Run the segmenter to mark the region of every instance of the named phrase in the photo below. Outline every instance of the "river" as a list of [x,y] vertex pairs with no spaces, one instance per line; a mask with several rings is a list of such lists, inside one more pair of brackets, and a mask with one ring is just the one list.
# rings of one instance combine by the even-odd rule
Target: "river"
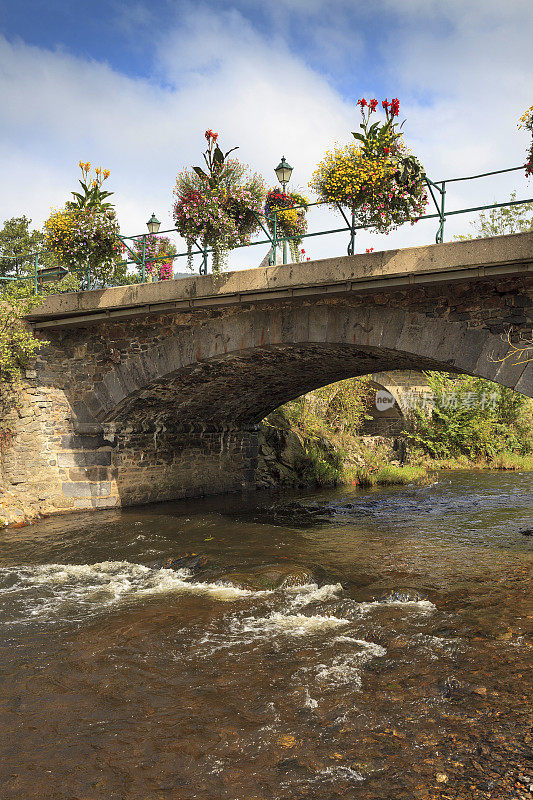
[[[53,518],[22,529],[6,529],[0,533],[0,607],[2,692],[0,702],[0,797],[4,800],[213,800],[284,800],[484,798],[527,798],[533,781],[529,708],[531,649],[527,621],[532,593],[532,537],[520,533],[533,525],[533,477],[526,473],[464,472],[444,473],[431,485],[362,490],[353,488],[292,495],[217,498]],[[192,552],[207,555],[208,565],[196,574],[159,567],[158,561]],[[273,588],[257,568],[275,563],[280,574],[312,573]]]

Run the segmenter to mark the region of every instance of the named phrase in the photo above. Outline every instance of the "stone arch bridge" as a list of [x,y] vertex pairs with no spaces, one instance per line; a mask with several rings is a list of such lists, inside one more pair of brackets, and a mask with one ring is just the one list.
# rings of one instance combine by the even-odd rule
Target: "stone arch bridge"
[[9,414],[10,441],[3,451],[2,474],[4,489],[33,513],[123,505],[234,490],[254,482],[259,422],[275,407],[310,390],[347,377],[392,371],[437,369],[480,376],[533,396],[533,363],[515,365],[513,358],[501,362],[509,347],[501,338],[509,329],[530,333],[533,321],[533,237],[531,233],[253,269],[231,273],[52,296],[28,318],[37,335],[47,342],[26,374],[18,408]]

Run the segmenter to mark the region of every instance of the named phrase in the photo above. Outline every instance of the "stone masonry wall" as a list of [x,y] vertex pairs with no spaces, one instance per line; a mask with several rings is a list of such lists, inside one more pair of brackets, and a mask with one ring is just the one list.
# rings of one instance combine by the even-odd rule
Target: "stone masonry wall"
[[142,428],[127,427],[117,431],[113,425],[103,426],[99,433],[79,433],[68,402],[62,390],[51,387],[35,387],[34,371],[29,371],[30,379],[25,380],[14,405],[2,417],[3,434],[0,443],[0,524],[23,523],[47,514],[107,508],[235,491],[245,488],[252,483],[257,457],[257,433],[256,429],[187,430],[146,426]]

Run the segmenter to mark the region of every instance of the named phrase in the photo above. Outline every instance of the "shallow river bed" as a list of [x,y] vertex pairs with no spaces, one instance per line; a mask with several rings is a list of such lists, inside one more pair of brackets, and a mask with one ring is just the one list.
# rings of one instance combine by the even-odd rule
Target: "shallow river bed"
[[[532,740],[530,706],[532,538],[520,532],[533,526],[533,478],[530,473],[444,473],[432,486],[325,492],[295,496],[223,498],[49,519],[27,528],[0,532],[0,756],[0,800],[181,800],[227,798],[234,800],[347,800],[533,798]],[[209,563],[197,573],[160,567],[163,560],[192,552],[206,555]],[[258,582],[258,567],[273,563],[282,575],[310,571],[312,578],[288,580],[277,587]]]

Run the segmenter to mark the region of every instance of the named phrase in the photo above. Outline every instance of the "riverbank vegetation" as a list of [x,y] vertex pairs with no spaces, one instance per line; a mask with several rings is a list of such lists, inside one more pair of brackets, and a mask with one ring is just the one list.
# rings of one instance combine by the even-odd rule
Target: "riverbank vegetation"
[[369,486],[428,481],[436,469],[452,469],[533,470],[533,401],[505,387],[480,379],[437,372],[424,373],[428,389],[411,408],[404,408],[404,417],[396,434],[384,436],[364,436],[365,422],[370,419],[375,408],[376,388],[365,378],[347,379],[311,392],[280,407],[265,420],[264,435],[266,446],[285,467],[278,473],[281,484],[354,485]]

